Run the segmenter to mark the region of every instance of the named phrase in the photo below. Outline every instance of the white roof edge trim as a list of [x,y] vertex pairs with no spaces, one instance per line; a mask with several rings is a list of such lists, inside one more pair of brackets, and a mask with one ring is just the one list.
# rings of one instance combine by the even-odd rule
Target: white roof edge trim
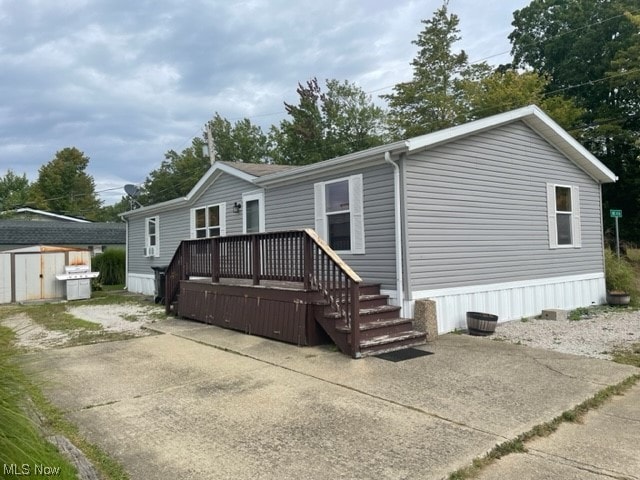
[[159,209],[183,203],[189,203],[209,181],[216,172],[223,172],[251,183],[258,177],[248,174],[230,166],[221,163],[215,162],[200,179],[192,189],[188,192],[186,196],[177,198],[143,207],[120,214],[122,218],[145,213],[151,213]]
[[27,207],[23,207],[12,210],[8,210],[0,212],[1,214],[10,213],[32,213],[50,217],[57,218],[74,222],[81,223],[94,223],[88,220],[72,217],[60,214],[57,214]]
[[266,175],[257,178],[254,182],[259,185],[266,185],[280,181],[286,181],[298,177],[303,177],[314,174],[316,171],[329,170],[345,163],[360,161],[366,161],[367,159],[375,157],[386,152],[399,152],[407,150],[408,144],[405,140],[400,141],[374,147],[342,156],[306,165],[293,169]]
[[[481,132],[493,128],[520,120],[524,121],[540,135],[556,147],[560,143],[568,147],[585,160],[589,169],[579,163],[576,163],[595,179],[605,183],[614,182],[619,178],[567,132],[537,106],[530,105],[521,108],[477,120],[417,137],[407,140],[408,146],[408,152],[411,152],[451,141],[461,137]],[[534,119],[540,121],[555,134],[556,138],[549,138],[548,134],[528,122]],[[576,158],[568,157],[575,162]]]

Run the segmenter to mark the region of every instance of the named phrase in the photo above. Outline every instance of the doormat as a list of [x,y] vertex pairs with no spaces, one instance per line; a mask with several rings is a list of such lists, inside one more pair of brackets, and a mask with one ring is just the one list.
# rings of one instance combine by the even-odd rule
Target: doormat
[[432,355],[434,353],[414,348],[406,348],[408,349],[399,350],[378,355],[375,356],[384,360],[395,362],[398,362],[424,356]]

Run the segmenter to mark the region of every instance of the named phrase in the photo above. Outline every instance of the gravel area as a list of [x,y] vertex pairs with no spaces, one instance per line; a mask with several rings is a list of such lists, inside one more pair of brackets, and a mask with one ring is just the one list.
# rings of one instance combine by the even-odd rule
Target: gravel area
[[[131,304],[124,304],[120,305],[91,305],[75,307],[71,306],[68,311],[71,315],[84,320],[102,325],[102,330],[93,332],[97,335],[101,332],[124,333],[128,335],[139,336],[149,335],[154,333],[143,328],[146,324],[155,322],[158,312],[163,312],[163,308],[154,306],[146,306]],[[16,344],[29,350],[40,350],[64,346],[78,335],[78,330],[60,331],[50,330],[36,323],[26,313],[19,313],[3,320],[2,324],[13,329],[16,333]]]
[[611,352],[617,348],[627,348],[636,343],[640,343],[640,311],[628,309],[617,309],[613,310],[600,307],[593,310],[579,320],[568,320],[560,321],[536,319],[517,320],[498,324],[495,333],[485,339],[496,341],[507,341],[532,347],[553,350],[565,353],[604,359],[612,359]]

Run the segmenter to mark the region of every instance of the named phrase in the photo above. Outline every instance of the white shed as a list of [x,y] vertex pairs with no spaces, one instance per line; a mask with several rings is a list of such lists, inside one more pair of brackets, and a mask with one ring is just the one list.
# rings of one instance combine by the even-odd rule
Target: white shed
[[90,269],[91,263],[90,250],[75,248],[37,245],[35,246],[0,252],[0,303],[6,303],[64,298],[66,294],[66,283],[56,278],[56,274],[65,274],[65,265],[87,265]]

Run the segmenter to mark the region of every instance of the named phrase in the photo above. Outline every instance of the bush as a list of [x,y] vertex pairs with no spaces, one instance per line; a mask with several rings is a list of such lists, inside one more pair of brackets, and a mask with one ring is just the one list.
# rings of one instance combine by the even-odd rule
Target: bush
[[623,257],[619,258],[617,256],[614,252],[608,249],[605,249],[605,260],[606,288],[610,291],[622,291],[630,293],[635,292],[635,276],[633,268]]
[[125,250],[116,248],[109,248],[103,253],[95,256],[92,261],[92,265],[93,269],[100,272],[99,283],[103,285],[117,285],[125,283],[126,269],[126,255]]

